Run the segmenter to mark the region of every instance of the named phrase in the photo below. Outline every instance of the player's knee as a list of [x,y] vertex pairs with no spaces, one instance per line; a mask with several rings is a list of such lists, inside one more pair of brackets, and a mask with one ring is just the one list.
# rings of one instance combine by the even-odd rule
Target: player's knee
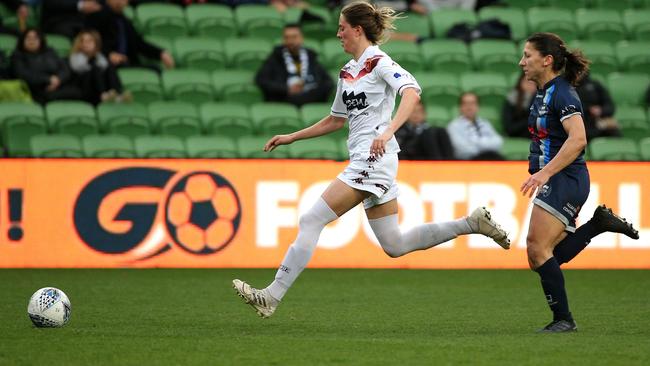
[[547,259],[548,255],[547,251],[542,243],[535,239],[529,236],[527,239],[527,255],[530,268],[534,270],[543,264],[544,260]]

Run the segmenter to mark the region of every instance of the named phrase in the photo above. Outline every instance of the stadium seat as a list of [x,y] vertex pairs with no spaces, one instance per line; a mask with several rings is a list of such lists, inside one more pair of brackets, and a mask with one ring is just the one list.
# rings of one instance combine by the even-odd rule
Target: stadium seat
[[451,120],[452,120],[453,116],[450,112],[450,107],[445,107],[438,105],[432,104],[434,105],[425,105],[426,115],[426,120],[429,125],[439,127],[445,128]]
[[214,102],[209,103],[205,103],[200,106],[200,115],[203,126],[207,134],[222,136],[233,138],[248,135],[252,135],[254,131],[253,123],[250,116],[248,106],[240,103]]
[[447,39],[432,39],[421,42],[421,52],[425,62],[433,71],[460,73],[468,71],[472,69],[470,55],[467,47],[463,41]]
[[0,66],[7,66],[9,62],[10,57],[16,47],[17,41],[17,37],[13,35],[9,34],[0,33],[0,51],[4,53],[6,58],[6,64],[0,64]]
[[[160,48],[168,50],[172,52],[174,45],[174,38],[166,36],[158,35],[146,35],[145,40],[159,47]],[[151,61],[158,61],[157,57],[156,59],[151,59]],[[184,38],[184,36],[178,36]]]
[[49,102],[45,107],[45,110],[49,127],[51,131],[62,134],[68,134],[80,137],[91,134],[96,134],[100,131],[94,107],[88,103],[80,101],[65,101],[61,100]]
[[314,51],[320,58],[322,54],[322,44],[320,40],[311,38],[305,38],[303,43],[305,48],[312,49],[310,50]]
[[263,97],[262,93],[254,82],[254,72],[241,70],[216,70],[211,76],[213,88],[221,100],[229,102],[243,103],[248,105],[262,101]]
[[542,5],[541,2],[545,6],[553,8],[559,8],[566,9],[574,11],[581,8],[587,8],[593,0],[569,0],[571,1],[563,0],[545,0],[542,2],[537,1]]
[[[287,23],[297,23],[301,25],[302,30],[304,37],[322,41],[326,39],[331,39],[336,34],[338,25],[338,12],[336,15],[337,17],[335,21],[332,15],[326,4],[319,4],[309,1],[310,5],[308,8],[302,9],[298,7],[289,7],[284,14],[284,21]],[[321,20],[301,20],[306,11],[308,15],[320,18]]]
[[323,45],[323,52],[321,61],[325,67],[329,70],[339,70],[351,59],[350,55],[344,52],[341,46],[340,40],[331,38],[323,40],[322,47]]
[[79,158],[84,157],[82,146],[78,137],[73,135],[64,134],[42,135],[44,134],[32,136],[30,140],[31,154],[33,157],[44,158]]
[[139,136],[134,139],[134,144],[137,158],[184,158],[187,156],[185,146],[183,141],[180,137],[174,136],[165,136],[161,135],[155,136],[147,135],[149,136]]
[[455,24],[466,23],[473,26],[477,21],[477,17],[475,12],[471,10],[443,8],[430,13],[430,21],[433,26],[433,33],[436,38],[445,38],[449,29],[453,27]]
[[634,39],[640,41],[646,41],[650,39],[650,9],[627,9],[623,11],[623,21],[630,39]]
[[650,84],[650,75],[646,74],[630,73],[614,73],[609,75],[608,76],[608,84],[610,93],[617,106],[628,105],[638,105],[640,106],[644,104],[644,97],[647,89]]
[[142,135],[147,135],[152,133],[149,118],[148,110],[146,105],[137,103],[122,104],[110,103],[101,103],[97,108],[97,113],[100,124],[100,129],[111,134],[123,135],[131,138]]
[[639,141],[639,150],[640,156],[643,161],[650,161],[650,137],[646,137]]
[[162,82],[163,88],[167,97],[172,100],[182,101],[198,105],[204,102],[215,100],[215,94],[213,90],[209,72],[201,70],[179,69],[173,70],[165,70],[162,74]]
[[529,32],[550,32],[558,34],[565,41],[570,41],[578,38],[578,32],[573,15],[569,10],[565,9],[551,8],[534,7],[528,10],[528,16]]
[[409,33],[414,34],[421,38],[429,38],[432,34],[428,16],[422,15],[415,13],[409,12],[411,13],[406,13],[404,18],[398,18],[394,23],[398,33]]
[[601,137],[599,138],[594,138],[589,144],[590,156],[592,160],[619,161],[633,161],[641,159],[636,142],[634,140],[625,138],[613,138]]
[[47,133],[47,129],[45,119],[37,118],[29,118],[21,119],[15,118],[15,119],[4,120],[2,133],[3,139],[3,144],[7,150],[8,156],[13,157],[27,157],[31,155],[30,141],[32,136],[43,134]]
[[504,138],[502,147],[501,152],[504,157],[508,160],[528,160],[530,146],[531,140],[524,138]]
[[153,131],[162,135],[184,137],[201,134],[202,130],[199,114],[196,106],[188,102],[176,101],[166,101],[162,102],[155,102],[148,105],[150,119],[153,127]]
[[221,39],[229,37],[233,37],[237,35],[237,27],[233,12],[230,7],[220,4],[205,3],[201,4],[193,3],[185,8],[185,14],[188,26],[192,34],[202,37],[209,37],[217,39]]
[[253,104],[250,109],[251,118],[255,128],[258,133],[265,135],[287,134],[303,128],[303,124],[297,108],[293,105],[286,103],[267,103],[261,103]]
[[344,160],[345,158],[341,153],[338,145],[334,140],[327,138],[317,138],[315,139],[311,139],[307,141],[301,141],[288,146],[291,158],[310,159],[319,159],[340,160]]
[[[485,119],[490,122],[493,128],[501,135],[505,135],[503,124],[501,118],[501,106],[487,105],[481,100],[480,108],[478,114],[481,118]],[[457,107],[452,110],[459,114]]]
[[618,0],[614,1],[606,0],[589,0],[592,1],[595,8],[602,9],[610,9],[618,11],[622,11],[622,10],[634,8],[638,0]]
[[137,6],[135,13],[138,21],[145,33],[149,35],[163,36],[171,38],[183,36],[188,33],[188,27],[185,20],[185,15],[182,8],[179,5],[167,3],[144,3]]
[[503,2],[507,7],[512,8],[526,9],[530,7],[530,6],[536,2],[529,0],[502,0],[502,4]]
[[430,73],[422,73],[414,75],[422,89],[422,101],[426,106],[437,105],[447,108],[458,104],[458,99],[462,91],[459,80],[456,74],[452,73],[434,72]]
[[580,49],[591,62],[590,69],[591,74],[608,74],[617,71],[619,67],[615,50],[611,43],[602,41],[590,40],[583,41],[572,41],[569,45],[571,49]]
[[6,122],[11,121],[30,121],[35,120],[35,123],[46,125],[45,113],[41,105],[29,102],[2,102],[0,105],[0,131],[2,131]]
[[120,135],[90,135],[83,137],[82,144],[84,156],[88,158],[135,158],[136,156],[133,144],[130,138]]
[[191,136],[186,139],[186,146],[188,157],[193,158],[237,158],[237,147],[234,139],[226,136],[200,136]]
[[143,103],[147,104],[156,101],[164,99],[160,80],[158,74],[153,70],[145,68],[118,68],[118,74],[125,89],[132,93],[135,102]]
[[54,49],[59,56],[63,58],[67,59],[72,45],[70,40],[66,37],[62,35],[56,34],[46,34],[45,36],[48,46]]
[[289,151],[287,146],[281,146],[270,152],[264,152],[263,149],[270,136],[268,137],[245,136],[238,139],[237,143],[238,145],[238,156],[241,158],[289,158],[290,156]]
[[[310,126],[314,124],[330,114],[331,108],[332,103],[310,103],[302,106],[300,112],[302,119],[303,126]],[[329,137],[336,140],[343,138],[347,138],[349,131],[346,124],[344,127],[338,130],[334,131],[327,135]]]
[[242,35],[250,37],[263,38],[271,40],[275,40],[281,37],[284,24],[284,20],[282,14],[277,11],[274,7],[268,5],[254,4],[244,4],[236,7],[234,12],[238,27]]
[[478,16],[479,21],[485,21],[491,19],[497,19],[509,25],[512,37],[515,40],[520,40],[526,38],[528,35],[528,25],[526,19],[525,12],[519,8],[512,8],[497,6],[488,6],[480,9]]
[[622,41],[616,44],[616,53],[618,57],[619,63],[621,66],[621,71],[643,73],[650,73],[650,38],[644,42],[635,41],[637,42]]
[[578,9],[576,12],[576,21],[582,38],[610,42],[616,42],[620,40],[625,39],[626,31],[619,12],[615,10],[599,9]]
[[224,49],[226,52],[230,67],[237,69],[249,70],[254,72],[257,71],[264,61],[270,55],[272,48],[272,44],[268,41],[264,39],[248,38],[227,38],[224,42]]
[[616,108],[615,116],[623,133],[624,137],[638,140],[645,137],[650,137],[650,125],[648,122],[645,109],[641,107],[629,106],[624,105]]
[[227,64],[227,58],[221,42],[217,39],[193,37],[189,38],[184,37],[175,39],[174,43],[175,57],[179,62],[179,66],[186,68],[199,70],[212,71],[216,69],[225,69]]
[[510,86],[506,78],[502,74],[492,73],[466,73],[461,75],[460,80],[461,86],[463,91],[470,91],[475,93],[479,96],[481,109],[486,106],[491,106],[500,110],[503,104],[506,95],[510,88]]
[[498,72],[510,75],[517,71],[519,54],[513,42],[508,40],[476,40],[470,44],[469,49],[476,69],[488,72]]
[[394,40],[382,45],[381,47],[383,51],[390,55],[391,58],[406,70],[412,73],[423,70],[424,68],[424,64],[422,56],[418,47],[415,43],[407,41],[400,41]]

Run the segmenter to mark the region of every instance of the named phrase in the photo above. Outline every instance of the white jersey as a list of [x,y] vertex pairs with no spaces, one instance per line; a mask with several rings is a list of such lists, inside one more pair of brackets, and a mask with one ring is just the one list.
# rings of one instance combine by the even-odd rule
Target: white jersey
[[[419,94],[421,89],[414,77],[395,62],[377,46],[370,46],[363,53],[358,61],[351,60],[341,70],[338,82],[336,96],[331,109],[331,115],[338,117],[347,117],[349,125],[348,149],[350,153],[368,153],[373,140],[384,132],[390,123],[395,103],[396,93],[402,94],[403,90],[409,87],[417,88]],[[393,136],[386,145],[386,154],[395,153],[400,151],[397,141]]]

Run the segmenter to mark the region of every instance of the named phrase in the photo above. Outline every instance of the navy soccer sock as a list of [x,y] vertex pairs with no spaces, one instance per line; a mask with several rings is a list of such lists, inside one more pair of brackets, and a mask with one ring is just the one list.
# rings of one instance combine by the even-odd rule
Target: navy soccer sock
[[554,320],[563,320],[572,321],[573,319],[569,310],[568,301],[565,288],[564,278],[559,265],[555,257],[551,257],[549,260],[535,270],[539,275],[541,279],[541,283],[548,303],[553,313]]
[[561,242],[557,244],[553,252],[554,255],[557,261],[560,265],[568,262],[578,255],[581,251],[585,249],[592,239],[604,231],[597,228],[591,220],[581,226],[573,233],[568,234]]

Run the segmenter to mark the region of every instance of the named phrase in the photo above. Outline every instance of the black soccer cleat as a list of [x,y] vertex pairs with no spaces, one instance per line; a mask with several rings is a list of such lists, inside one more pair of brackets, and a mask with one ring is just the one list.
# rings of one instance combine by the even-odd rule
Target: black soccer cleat
[[558,333],[575,332],[578,330],[575,321],[559,320],[554,320],[542,329],[539,330],[538,333]]
[[600,205],[595,209],[593,217],[591,219],[598,228],[604,231],[621,233],[633,239],[639,239],[638,231],[633,227],[632,223],[628,223],[625,218],[622,218],[613,213],[612,210],[604,205]]

